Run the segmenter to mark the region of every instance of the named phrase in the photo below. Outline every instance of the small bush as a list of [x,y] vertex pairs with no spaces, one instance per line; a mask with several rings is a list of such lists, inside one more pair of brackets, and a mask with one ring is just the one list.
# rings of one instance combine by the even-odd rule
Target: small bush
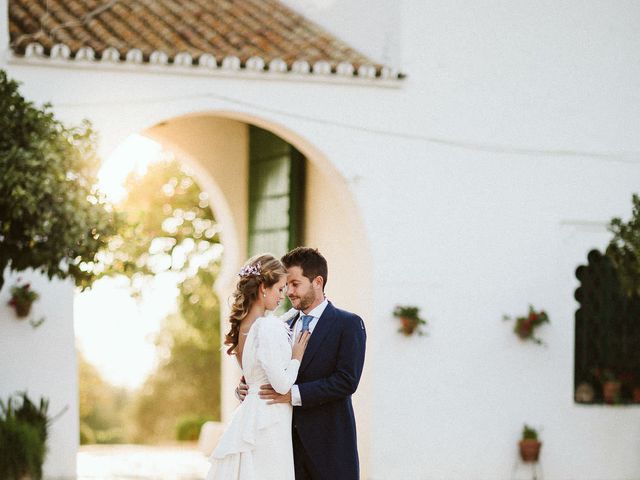
[[192,417],[185,417],[179,420],[177,424],[176,431],[177,440],[182,441],[194,441],[198,440],[201,428],[204,423],[213,419],[210,418],[200,417]]
[[79,431],[80,438],[79,439],[81,445],[94,444],[96,443],[96,437],[94,432],[89,425],[81,421]]
[[[7,403],[0,402],[0,477],[4,480],[20,480],[27,476],[33,479],[37,480],[42,478],[42,467],[46,453],[46,447],[47,431],[50,420],[47,415],[48,401],[44,398],[40,400],[40,405],[36,406],[28,397],[26,393],[22,393],[18,396],[10,397]],[[17,406],[15,400],[20,398],[23,402]]]
[[113,444],[124,443],[124,429],[117,427],[108,429],[95,431],[95,437],[96,443],[101,444]]

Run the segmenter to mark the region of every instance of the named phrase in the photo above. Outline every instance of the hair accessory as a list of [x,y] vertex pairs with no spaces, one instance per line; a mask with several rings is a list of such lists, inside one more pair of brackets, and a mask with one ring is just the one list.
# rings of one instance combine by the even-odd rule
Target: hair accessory
[[258,263],[243,266],[238,275],[241,277],[255,276],[259,276],[261,273],[261,266],[260,262],[256,262]]

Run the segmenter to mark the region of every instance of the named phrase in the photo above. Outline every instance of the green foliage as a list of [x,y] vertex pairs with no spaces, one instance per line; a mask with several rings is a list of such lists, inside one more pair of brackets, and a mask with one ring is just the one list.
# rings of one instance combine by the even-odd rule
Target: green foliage
[[206,193],[202,192],[189,173],[184,170],[177,161],[170,158],[166,161],[152,163],[144,175],[130,175],[126,182],[127,198],[116,208],[124,220],[115,236],[111,240],[106,251],[101,253],[100,260],[104,268],[103,275],[124,275],[131,279],[134,289],[139,290],[146,279],[163,272],[173,272],[188,276],[194,275],[199,266],[218,259],[220,252],[219,228],[213,216]]
[[[576,270],[576,278],[581,282],[575,293],[575,299],[581,304],[575,314],[575,388],[585,382],[592,386],[600,387],[608,381],[622,381],[623,387],[620,393],[620,402],[625,403],[632,401],[633,378],[640,378],[640,295],[627,295],[622,285],[620,274],[611,257],[596,250],[591,250],[587,256],[588,264],[579,266]],[[595,397],[587,401],[603,402],[602,388],[595,388]]]
[[538,440],[538,433],[536,429],[525,424],[523,428],[522,435],[522,439],[524,440],[528,439],[533,440]]
[[640,195],[634,194],[632,197],[633,206],[631,219],[625,223],[619,218],[614,218],[611,222],[609,229],[614,235],[614,236],[607,248],[606,253],[612,260],[618,272],[622,286],[627,296],[640,295]]
[[104,380],[95,367],[87,361],[81,351],[78,351],[79,392],[80,430],[80,444],[103,443],[122,443],[126,441],[130,432],[126,429],[130,423],[128,406],[132,396],[126,389],[114,386]]
[[[11,480],[21,480],[26,474],[35,479],[42,479],[42,467],[46,453],[46,446],[48,427],[51,421],[47,413],[49,404],[47,399],[41,398],[39,405],[34,404],[29,398],[25,391],[16,396],[10,397],[6,404],[0,401],[0,478]],[[21,402],[16,405],[16,399]]]
[[110,235],[115,231],[116,219],[96,187],[96,172],[99,164],[95,149],[96,137],[88,122],[73,128],[67,127],[54,117],[49,105],[38,108],[21,96],[18,90],[18,83],[8,78],[5,72],[0,70],[0,240],[0,290],[4,282],[3,276],[6,266],[15,272],[31,268],[47,274],[49,278],[63,278],[72,277],[77,286],[88,287],[96,277],[92,268],[97,252],[105,246]]
[[219,303],[216,296],[212,294],[212,283],[218,272],[210,267],[198,271],[197,275],[186,280],[180,285],[179,304],[180,314],[168,316],[163,327],[156,337],[156,344],[162,360],[152,375],[147,379],[136,400],[133,413],[136,429],[134,440],[144,442],[174,439],[176,426],[184,416],[193,416],[220,420],[220,360]]
[[176,425],[186,416],[220,419],[220,305],[213,288],[219,269],[219,260],[222,250],[219,239],[219,229],[209,205],[207,195],[202,192],[189,173],[170,157],[168,160],[151,164],[145,175],[131,175],[126,184],[128,194],[125,200],[116,207],[120,215],[126,220],[100,257],[104,266],[103,275],[124,275],[130,279],[133,292],[138,293],[144,286],[146,281],[155,275],[170,272],[179,276],[178,314],[168,316],[155,340],[159,361],[157,367],[136,395],[131,412],[133,433],[128,439],[140,442],[155,442],[175,439]]
[[176,429],[176,438],[180,441],[194,441],[198,440],[201,428],[204,423],[213,419],[204,417],[203,417],[188,416],[180,419],[178,421]]
[[39,294],[32,289],[29,283],[22,285],[16,284],[11,287],[10,291],[12,300],[15,299],[16,302],[27,302],[29,303],[33,302],[39,298]]
[[20,421],[14,417],[0,420],[0,478],[8,480],[21,480],[27,475],[38,479],[42,477],[42,465],[45,453],[45,446],[40,437],[36,428],[30,424]]

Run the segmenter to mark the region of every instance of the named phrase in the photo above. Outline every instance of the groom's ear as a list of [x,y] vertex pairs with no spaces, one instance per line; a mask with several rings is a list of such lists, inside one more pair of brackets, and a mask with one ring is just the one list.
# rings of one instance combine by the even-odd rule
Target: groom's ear
[[314,287],[320,288],[322,291],[324,288],[324,282],[322,276],[319,275],[314,278],[312,284],[313,282]]

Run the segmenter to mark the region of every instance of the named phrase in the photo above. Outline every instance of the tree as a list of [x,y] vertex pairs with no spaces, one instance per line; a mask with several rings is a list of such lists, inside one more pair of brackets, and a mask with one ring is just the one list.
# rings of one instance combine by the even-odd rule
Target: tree
[[177,313],[166,318],[163,326],[156,339],[159,362],[155,370],[148,378],[134,401],[133,415],[137,441],[156,441],[172,439],[182,417],[220,418],[220,362],[219,303],[213,289],[213,284],[218,274],[222,247],[219,241],[219,229],[209,205],[206,193],[202,192],[189,173],[169,154],[164,161],[151,164],[144,175],[131,175],[126,182],[127,197],[116,208],[124,220],[118,233],[111,239],[108,249],[101,253],[102,275],[126,275],[131,281],[133,292],[139,292],[147,280],[158,274],[172,272],[178,277],[179,296]]
[[105,380],[95,366],[88,362],[82,352],[77,350],[78,366],[79,390],[80,436],[81,444],[94,443],[113,443],[125,441],[130,433],[127,404],[130,399],[130,394],[126,389],[114,386]]
[[219,237],[219,227],[209,206],[207,193],[201,191],[189,173],[167,152],[167,157],[162,161],[151,164],[144,175],[133,174],[128,177],[125,186],[128,193],[123,202],[116,207],[123,220],[117,233],[111,239],[107,249],[100,254],[102,275],[124,275],[130,278],[134,288],[139,289],[145,280],[163,272],[173,272],[182,277],[193,276],[201,266],[218,260],[222,250]]
[[219,303],[217,297],[212,294],[211,286],[218,273],[216,269],[203,268],[180,284],[179,302],[179,314],[167,317],[163,327],[156,337],[156,343],[161,360],[153,374],[148,377],[135,402],[133,413],[135,432],[134,439],[138,441],[163,440],[174,438],[180,421],[191,417],[215,420],[220,420],[220,354]]
[[611,222],[609,229],[614,235],[614,236],[607,248],[606,253],[613,261],[619,276],[623,288],[627,296],[640,295],[640,195],[634,194],[632,198],[633,207],[631,219],[626,223],[620,218],[614,218]]
[[76,127],[68,127],[54,117],[49,104],[39,109],[20,95],[17,82],[8,78],[5,72],[0,71],[0,290],[4,283],[4,272],[7,267],[16,272],[31,268],[46,273],[50,279],[72,277],[77,285],[85,289],[97,278],[92,268],[97,254],[107,243],[117,226],[117,219],[110,207],[96,187],[96,174],[99,164],[96,152],[96,135],[87,121]]

